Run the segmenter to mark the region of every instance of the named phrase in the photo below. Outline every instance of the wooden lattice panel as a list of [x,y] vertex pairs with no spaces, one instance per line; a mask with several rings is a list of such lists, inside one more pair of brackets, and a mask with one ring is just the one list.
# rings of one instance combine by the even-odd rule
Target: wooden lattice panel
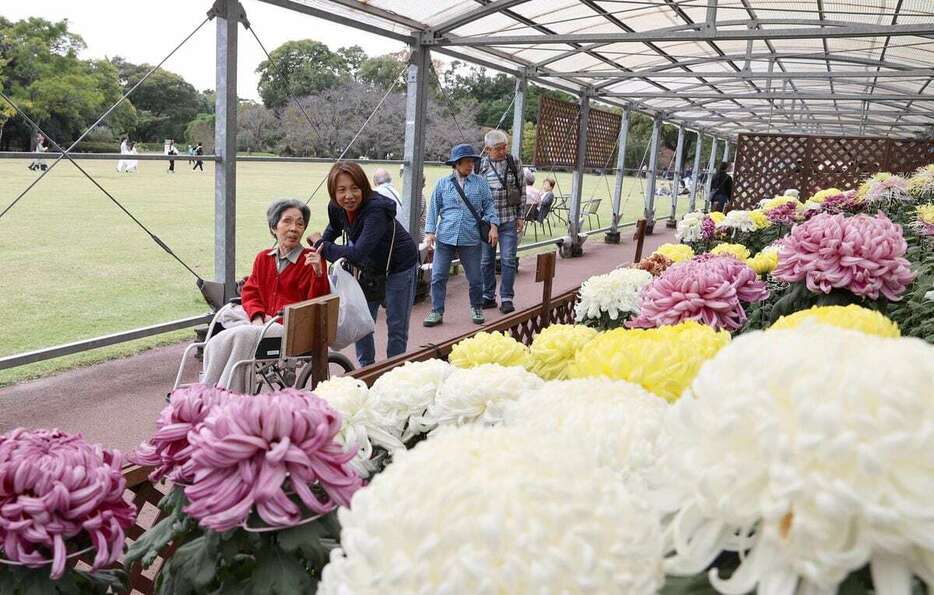
[[575,166],[578,141],[579,123],[579,106],[573,103],[561,101],[542,95],[539,99],[539,116],[536,132],[534,162],[535,166],[558,167],[566,167],[571,168]]
[[804,199],[822,188],[835,187],[843,190],[855,188],[868,176],[881,171],[905,175],[922,166],[934,162],[934,141],[899,140],[882,138],[775,135],[740,135],[737,144],[737,157],[734,169],[734,208],[754,208],[759,201],[781,193],[787,188],[797,188]]
[[[534,155],[534,165],[555,168],[574,168],[576,164],[579,135],[580,108],[578,104],[558,100],[545,96],[539,96],[539,114]],[[614,113],[591,108],[588,120],[587,133],[587,143],[584,162],[584,168],[601,170],[614,165],[615,161],[616,147],[621,124],[621,116]]]
[[587,133],[587,143],[585,163],[586,168],[603,170],[615,165],[615,157],[621,122],[621,115],[591,108],[588,120]]

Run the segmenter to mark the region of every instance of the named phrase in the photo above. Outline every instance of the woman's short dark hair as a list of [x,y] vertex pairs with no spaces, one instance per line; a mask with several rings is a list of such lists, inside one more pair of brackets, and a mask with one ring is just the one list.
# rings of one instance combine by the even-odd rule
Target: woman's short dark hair
[[729,163],[724,161],[725,162],[721,162],[718,168],[718,172],[723,173],[725,173],[728,169],[730,164]]
[[292,207],[300,210],[304,219],[306,228],[310,221],[310,210],[308,206],[302,202],[296,199],[285,199],[273,202],[267,209],[267,219],[270,230],[274,230],[277,226],[284,212]]
[[336,202],[336,185],[337,177],[341,174],[345,174],[349,176],[355,185],[361,189],[364,201],[367,200],[372,192],[372,189],[366,174],[363,170],[357,163],[350,161],[338,161],[332,167],[328,175],[327,186],[331,202]]

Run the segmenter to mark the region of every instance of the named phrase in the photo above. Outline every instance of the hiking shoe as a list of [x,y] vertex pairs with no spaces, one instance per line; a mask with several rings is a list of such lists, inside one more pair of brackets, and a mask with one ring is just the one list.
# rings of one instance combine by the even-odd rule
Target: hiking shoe
[[473,323],[480,325],[485,324],[485,319],[482,308],[476,307],[471,307],[470,311],[471,315],[471,319]]
[[436,311],[431,311],[427,316],[423,322],[423,326],[428,327],[433,327],[439,325],[443,322],[443,313]]
[[507,314],[511,313],[515,311],[514,305],[513,305],[512,301],[502,301],[500,306],[500,310],[503,314]]
[[483,298],[482,309],[493,309],[497,307],[497,303],[495,298]]

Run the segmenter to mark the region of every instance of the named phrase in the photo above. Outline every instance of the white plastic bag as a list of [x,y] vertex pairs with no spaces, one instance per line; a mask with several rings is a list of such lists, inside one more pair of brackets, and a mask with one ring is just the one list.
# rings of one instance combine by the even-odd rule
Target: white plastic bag
[[356,279],[342,265],[343,259],[339,259],[330,266],[328,274],[332,294],[339,295],[338,327],[335,342],[330,346],[338,351],[375,331],[375,323],[369,311],[368,304],[362,289]]

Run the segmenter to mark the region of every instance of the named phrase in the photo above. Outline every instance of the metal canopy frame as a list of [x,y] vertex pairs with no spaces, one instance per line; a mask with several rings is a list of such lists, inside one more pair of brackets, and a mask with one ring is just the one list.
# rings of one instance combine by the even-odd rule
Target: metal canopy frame
[[418,0],[402,3],[390,0],[260,0],[265,2],[375,33],[580,96],[586,94],[594,101],[625,107],[731,141],[741,132],[805,129],[821,134],[861,135],[867,133],[892,137],[916,137],[934,130],[934,67],[934,4],[894,0],[842,5],[828,0],[738,0],[727,3],[716,0],[644,0],[634,3],[612,0],[475,0],[441,3]]

